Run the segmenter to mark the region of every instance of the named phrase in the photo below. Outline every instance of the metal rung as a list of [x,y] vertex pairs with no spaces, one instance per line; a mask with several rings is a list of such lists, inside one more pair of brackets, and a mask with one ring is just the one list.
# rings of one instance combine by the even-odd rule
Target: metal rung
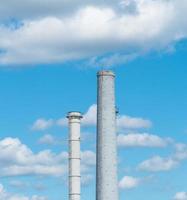
[[81,160],[81,158],[67,158],[70,160],[74,159]]

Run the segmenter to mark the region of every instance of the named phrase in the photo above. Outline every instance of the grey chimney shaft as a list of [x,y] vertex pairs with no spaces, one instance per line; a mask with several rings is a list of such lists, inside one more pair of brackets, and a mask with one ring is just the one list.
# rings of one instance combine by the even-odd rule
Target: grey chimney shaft
[[116,127],[116,119],[115,96],[115,90],[114,86],[115,74],[111,71],[100,71],[97,75],[98,79],[98,83],[97,106],[97,164],[96,173],[97,171],[96,178],[96,200],[118,200],[118,189],[117,166],[117,162]]
[[67,116],[67,117],[69,120],[69,200],[80,200],[81,190],[80,185],[81,187],[81,183],[80,178],[81,178],[80,171],[80,124],[82,116],[79,112],[69,112]]

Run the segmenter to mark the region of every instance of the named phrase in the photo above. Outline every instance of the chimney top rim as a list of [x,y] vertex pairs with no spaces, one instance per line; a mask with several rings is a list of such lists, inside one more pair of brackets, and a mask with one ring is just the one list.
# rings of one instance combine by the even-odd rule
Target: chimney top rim
[[97,72],[97,76],[111,76],[115,77],[115,73],[113,71],[109,70],[102,70]]

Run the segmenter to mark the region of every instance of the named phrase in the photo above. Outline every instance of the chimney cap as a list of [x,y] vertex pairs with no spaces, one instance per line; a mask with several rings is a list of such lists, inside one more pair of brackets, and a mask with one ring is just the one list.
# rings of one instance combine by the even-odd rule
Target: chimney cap
[[115,77],[115,75],[113,71],[109,70],[102,70],[97,72],[97,76],[111,76]]
[[70,111],[69,113],[68,111],[67,118],[76,118],[80,119],[83,118],[82,113],[77,111]]

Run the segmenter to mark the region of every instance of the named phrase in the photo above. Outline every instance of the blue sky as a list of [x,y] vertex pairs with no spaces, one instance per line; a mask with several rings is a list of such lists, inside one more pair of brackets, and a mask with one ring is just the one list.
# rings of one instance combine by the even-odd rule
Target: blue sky
[[117,121],[120,199],[140,200],[187,200],[187,181],[186,177],[187,157],[187,115],[186,111],[187,103],[187,81],[186,77],[187,71],[187,23],[181,19],[186,17],[187,2],[173,0],[139,1],[135,0],[115,1],[110,0],[107,4],[103,1],[88,2],[84,1],[69,2],[56,0],[54,4],[51,0],[46,4],[39,1],[30,0],[27,6],[22,0],[16,0],[14,7],[12,2],[7,1],[0,5],[0,124],[0,200],[55,200],[68,199],[67,176],[67,143],[68,131],[65,116],[71,110],[81,111],[84,115],[81,132],[82,136],[82,200],[95,199],[95,145],[96,95],[96,74],[98,70],[107,69],[113,70],[116,75],[116,103],[119,110],[119,116]]

